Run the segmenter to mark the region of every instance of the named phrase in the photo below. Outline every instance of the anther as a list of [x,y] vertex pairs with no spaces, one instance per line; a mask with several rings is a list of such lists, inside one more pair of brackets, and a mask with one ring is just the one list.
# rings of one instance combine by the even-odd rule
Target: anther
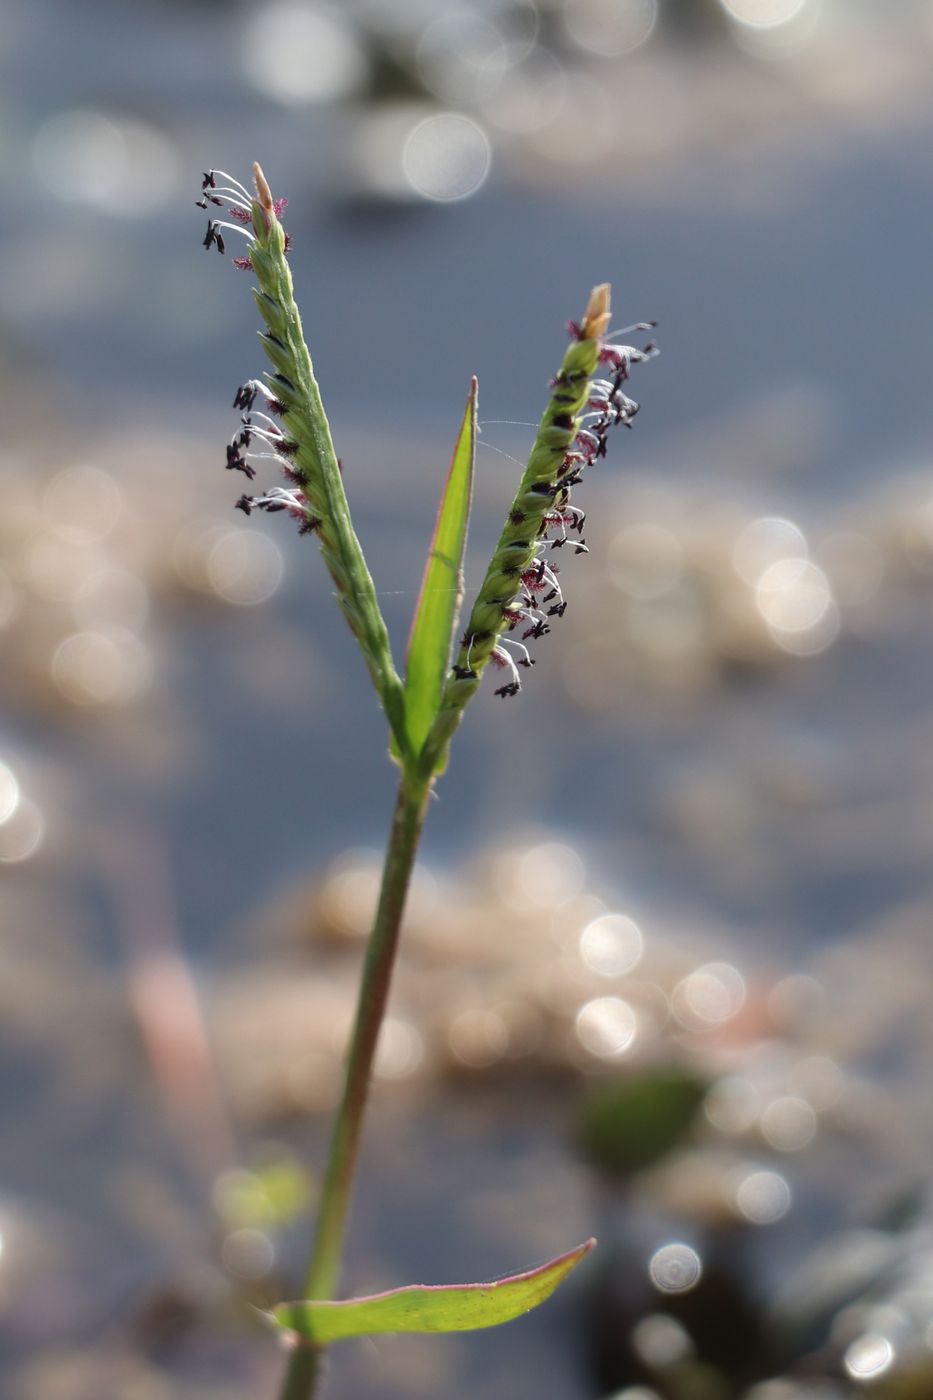
[[237,439],[226,445],[226,469],[242,471],[251,481],[256,475],[255,469],[240,452],[241,445]]

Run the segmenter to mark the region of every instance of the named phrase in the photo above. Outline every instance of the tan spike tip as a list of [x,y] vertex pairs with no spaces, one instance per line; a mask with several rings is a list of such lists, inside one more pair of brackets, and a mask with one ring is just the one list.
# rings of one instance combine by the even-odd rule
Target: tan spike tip
[[601,340],[606,333],[610,324],[611,314],[610,302],[611,298],[611,287],[609,283],[604,283],[597,286],[592,290],[584,317],[581,324],[581,339]]
[[265,212],[270,215],[274,215],[274,206],[272,193],[261,167],[258,162],[253,162],[253,172],[258,201]]

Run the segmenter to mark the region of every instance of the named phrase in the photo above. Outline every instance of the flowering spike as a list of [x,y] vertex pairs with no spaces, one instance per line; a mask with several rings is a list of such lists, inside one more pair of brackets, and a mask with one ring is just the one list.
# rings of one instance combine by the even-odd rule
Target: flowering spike
[[[606,455],[609,428],[622,421],[628,425],[638,407],[620,392],[630,366],[652,357],[654,350],[604,344],[610,323],[610,286],[603,283],[593,289],[581,321],[568,323],[571,342],[559,371],[551,383],[551,396],[514,501],[468,622],[460,651],[454,659],[435,724],[425,746],[424,761],[432,772],[443,766],[446,749],[467,704],[478,689],[487,664],[509,668],[510,679],[494,693],[513,697],[521,687],[515,662],[503,646],[504,634],[526,619],[521,641],[541,638],[550,631],[549,619],[563,616],[567,606],[554,565],[549,565],[542,551],[568,543],[568,530],[575,530],[574,553],[588,552],[581,536],[585,515],[570,504],[570,489],[579,483],[585,469]],[[612,379],[597,380],[600,363],[611,365]],[[531,664],[531,658],[522,646],[521,665]],[[595,411],[582,422],[587,407]]]
[[[402,685],[392,659],[388,636],[369,571],[352,525],[340,469],[302,329],[286,254],[291,241],[279,221],[287,201],[274,198],[260,165],[254,166],[255,196],[222,171],[206,171],[202,187],[211,203],[220,199],[232,216],[231,224],[211,219],[204,246],[224,249],[222,229],[232,229],[248,238],[248,256],[233,259],[236,266],[256,274],[255,299],[265,327],[260,339],[271,366],[268,386],[253,378],[238,389],[233,405],[249,416],[258,395],[285,423],[281,431],[270,421],[264,426],[249,418],[227,449],[227,467],[251,478],[256,474],[251,462],[263,458],[277,462],[291,485],[271,488],[259,496],[241,496],[235,505],[247,515],[254,509],[294,516],[302,534],[314,533],[335,586],[341,610],[358,641],[403,758],[409,758]],[[250,228],[243,219],[243,211],[249,210]],[[251,440],[269,451],[256,451]]]

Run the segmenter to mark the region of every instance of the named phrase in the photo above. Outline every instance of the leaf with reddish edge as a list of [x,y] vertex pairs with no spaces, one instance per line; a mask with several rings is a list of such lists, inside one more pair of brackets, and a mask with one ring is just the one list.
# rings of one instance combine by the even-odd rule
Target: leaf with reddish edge
[[575,1248],[535,1268],[486,1283],[455,1285],[412,1285],[369,1296],[343,1301],[301,1301],[279,1304],[269,1315],[278,1327],[320,1347],[340,1339],[383,1333],[443,1333],[481,1329],[511,1321],[543,1303],[597,1242],[591,1238]]
[[477,381],[474,377],[439,508],[409,638],[405,684],[406,725],[413,751],[418,754],[434,721],[449,668],[454,637],[463,597],[463,563],[472,497],[476,441]]

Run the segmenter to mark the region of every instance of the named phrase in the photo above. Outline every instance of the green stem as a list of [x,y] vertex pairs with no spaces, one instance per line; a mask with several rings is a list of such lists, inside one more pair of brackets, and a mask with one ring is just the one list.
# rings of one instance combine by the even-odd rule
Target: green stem
[[[400,783],[384,866],[379,901],[367,949],[346,1069],[343,1094],[334,1123],[304,1297],[312,1299],[331,1299],[336,1291],[352,1190],[358,1147],[376,1046],[388,998],[404,908],[431,787],[404,774]],[[320,1350],[305,1345],[293,1352],[279,1400],[312,1400],[320,1373]]]
[[315,1395],[317,1384],[321,1374],[323,1357],[319,1349],[307,1344],[300,1344],[292,1352],[280,1394],[280,1400],[307,1400]]

